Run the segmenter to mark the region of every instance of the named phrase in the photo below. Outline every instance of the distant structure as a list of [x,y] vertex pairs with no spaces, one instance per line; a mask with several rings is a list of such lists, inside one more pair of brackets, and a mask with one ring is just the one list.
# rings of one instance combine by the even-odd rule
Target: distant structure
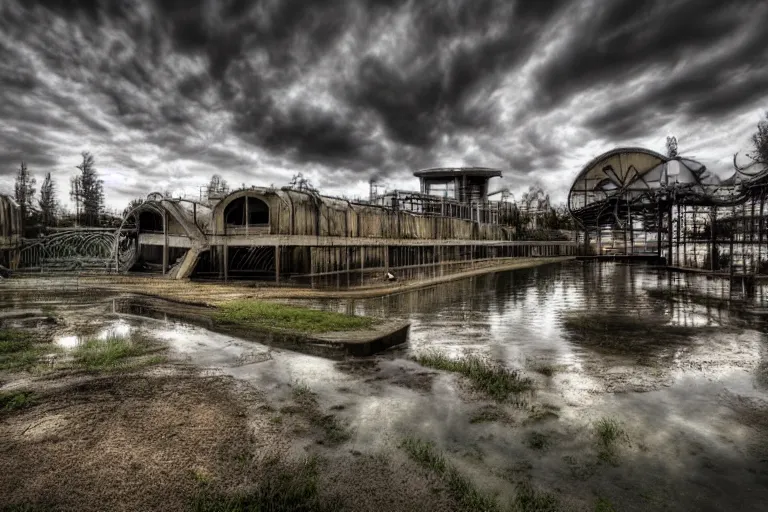
[[496,169],[476,167],[462,167],[458,168],[433,168],[421,170],[413,174],[420,179],[421,194],[447,197],[463,203],[485,203],[488,199],[488,186],[490,178],[502,176],[502,172]]
[[0,194],[0,265],[10,269],[15,269],[18,264],[21,247],[22,229],[21,209],[12,197]]
[[450,168],[416,171],[422,186],[421,192],[396,190],[378,194],[375,182],[371,182],[370,201],[362,202],[324,196],[315,191],[295,188],[249,187],[210,196],[200,201],[164,197],[160,194],[150,194],[144,202],[126,214],[117,237],[114,258],[119,271],[137,269],[161,273],[171,278],[229,279],[234,277],[271,280],[302,285],[348,287],[383,281],[392,273],[398,280],[442,275],[457,272],[491,260],[511,257],[573,255],[577,244],[561,233],[535,241],[521,240],[516,225],[519,213],[514,203],[489,200],[488,183],[491,178],[501,176],[501,171],[487,168]]
[[768,274],[768,213],[765,208],[768,191],[768,168],[748,172],[734,164],[735,173],[723,181],[696,160],[678,155],[670,157],[645,148],[628,147],[613,149],[594,158],[578,174],[569,192],[568,209],[581,228],[585,250],[598,254],[653,255],[665,259],[668,265],[731,273]]

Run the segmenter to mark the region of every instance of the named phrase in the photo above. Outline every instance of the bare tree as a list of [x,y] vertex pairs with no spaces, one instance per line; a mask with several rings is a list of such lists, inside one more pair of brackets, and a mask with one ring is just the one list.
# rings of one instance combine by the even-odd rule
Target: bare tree
[[211,179],[207,187],[207,193],[208,197],[214,196],[216,195],[225,194],[229,191],[229,187],[226,181],[218,174],[214,174]]
[[296,190],[313,193],[318,193],[318,191],[307,178],[304,177],[302,173],[297,173],[299,174],[294,175],[289,183],[289,187]]
[[17,172],[14,188],[14,196],[21,209],[22,233],[27,226],[27,222],[33,210],[33,199],[35,192],[34,186],[36,183],[36,179],[30,176],[25,162],[21,162],[20,168]]
[[40,198],[38,202],[40,210],[42,224],[46,227],[51,226],[55,224],[56,208],[57,206],[55,194],[55,184],[52,179],[50,171],[46,175],[40,190]]
[[524,192],[521,198],[522,203],[526,206],[527,210],[548,210],[550,206],[550,199],[548,194],[539,186],[530,186],[528,191]]
[[675,136],[668,136],[666,140],[667,157],[674,158],[678,156],[678,144],[677,140]]

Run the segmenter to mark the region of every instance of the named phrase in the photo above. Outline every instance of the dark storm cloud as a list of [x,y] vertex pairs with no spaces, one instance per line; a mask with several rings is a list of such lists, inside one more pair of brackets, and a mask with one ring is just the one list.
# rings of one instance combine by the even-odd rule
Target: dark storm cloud
[[[492,104],[486,102],[474,103],[470,101],[484,86],[492,88],[497,85],[500,73],[508,70],[529,55],[541,31],[564,3],[555,1],[506,3],[480,0],[458,4],[437,1],[420,2],[412,29],[412,41],[403,41],[413,60],[423,59],[423,63],[407,72],[395,65],[389,65],[379,58],[370,57],[363,60],[358,68],[358,84],[353,86],[353,96],[360,105],[374,110],[381,118],[392,138],[398,142],[423,147],[431,145],[438,134],[459,129],[481,129],[494,123]],[[443,59],[438,58],[441,51],[455,39],[469,35],[474,39],[460,44]],[[493,22],[505,26],[498,34],[485,34],[485,28]]]
[[721,116],[765,97],[768,86],[768,3],[761,0],[746,0],[742,2],[724,2],[713,0],[670,2],[666,0],[618,0],[613,2],[595,3],[598,9],[590,9],[580,25],[573,28],[556,56],[545,63],[537,72],[537,107],[546,109],[565,101],[577,93],[604,85],[618,85],[646,74],[653,78],[653,83],[643,92],[625,100],[609,101],[587,120],[587,126],[606,136],[617,138],[639,137],[662,125],[658,119],[681,115],[691,118]]
[[768,3],[758,0],[735,3],[710,0],[640,1],[372,0],[330,2],[318,0],[121,0],[0,1],[0,118],[15,129],[0,131],[0,165],[24,155],[42,171],[93,148],[105,173],[114,168],[117,194],[135,193],[146,178],[182,185],[193,177],[218,172],[233,183],[256,178],[286,182],[295,171],[313,175],[318,186],[339,189],[375,178],[401,188],[414,186],[413,169],[449,165],[499,166],[512,184],[578,168],[589,152],[624,140],[664,140],[659,131],[684,120],[693,135],[717,129],[722,139],[735,133],[731,118],[768,99],[768,31],[764,30]]

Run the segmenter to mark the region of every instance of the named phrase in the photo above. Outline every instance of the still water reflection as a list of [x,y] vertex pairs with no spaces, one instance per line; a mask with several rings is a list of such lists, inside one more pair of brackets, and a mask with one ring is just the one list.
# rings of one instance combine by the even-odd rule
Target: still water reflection
[[763,303],[764,290],[758,287],[749,298],[743,294],[740,286],[731,287],[726,280],[688,274],[675,274],[650,267],[624,264],[572,262],[482,276],[383,298],[348,301],[317,301],[316,306],[328,309],[396,318],[406,318],[412,321],[410,344],[405,350],[415,352],[430,348],[438,348],[454,354],[466,351],[484,352],[513,366],[524,367],[527,360],[543,358],[554,363],[572,363],[588,350],[576,343],[564,328],[564,320],[570,315],[590,316],[595,314],[636,315],[642,318],[664,319],[669,325],[716,328],[705,331],[710,341],[734,339],[733,328],[748,329],[751,341],[762,340],[763,323],[758,315],[743,318],[745,310],[758,311]]

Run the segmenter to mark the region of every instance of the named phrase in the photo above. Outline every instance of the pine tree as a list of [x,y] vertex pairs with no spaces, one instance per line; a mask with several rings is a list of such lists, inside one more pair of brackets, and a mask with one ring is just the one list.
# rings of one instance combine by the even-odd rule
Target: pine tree
[[22,234],[27,226],[28,221],[33,211],[33,199],[35,192],[34,186],[36,183],[36,179],[30,176],[25,162],[21,162],[20,168],[17,173],[14,189],[15,200],[19,205],[21,210],[22,228]]
[[95,168],[95,158],[87,151],[82,153],[83,160],[81,164],[75,167],[82,171],[80,175],[74,178],[71,182],[71,194],[77,206],[79,220],[82,211],[82,221],[87,226],[98,226],[104,208],[103,181],[98,178],[98,174]]
[[38,202],[40,210],[42,224],[46,227],[54,225],[57,205],[55,195],[55,184],[51,178],[51,174],[49,171],[46,175],[40,190],[40,198]]

